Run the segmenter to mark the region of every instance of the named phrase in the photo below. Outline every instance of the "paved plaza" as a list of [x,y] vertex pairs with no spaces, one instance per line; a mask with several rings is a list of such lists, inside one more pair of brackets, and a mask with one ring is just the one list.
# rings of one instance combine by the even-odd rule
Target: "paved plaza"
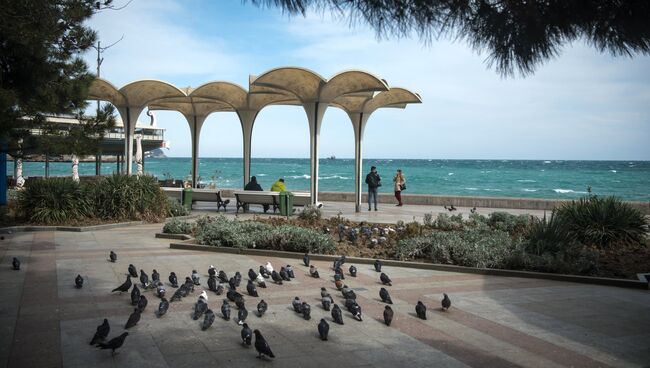
[[[395,319],[391,328],[383,325],[378,276],[370,265],[357,265],[360,274],[355,279],[346,275],[345,282],[355,290],[364,315],[363,322],[354,321],[344,309],[344,326],[336,325],[320,305],[320,287],[326,287],[340,306],[344,301],[334,287],[330,262],[315,262],[323,278],[314,280],[297,260],[169,249],[169,240],[153,238],[162,227],[158,224],[82,233],[64,232],[38,232],[6,234],[0,244],[2,254],[0,314],[0,366],[19,367],[325,367],[650,367],[650,292],[646,291],[550,281],[389,267],[384,270],[393,280],[393,286],[388,288],[394,302]],[[242,347],[239,327],[234,320],[226,321],[220,318],[219,308],[224,297],[209,292],[209,305],[219,317],[206,332],[190,317],[201,288],[180,302],[172,303],[168,314],[158,319],[154,314],[159,301],[152,291],[144,291],[149,303],[138,325],[130,329],[124,345],[113,358],[110,351],[89,346],[89,341],[104,317],[112,324],[109,338],[119,336],[132,309],[129,295],[110,292],[123,282],[130,263],[150,274],[156,268],[165,284],[170,271],[176,272],[181,280],[195,269],[201,274],[201,284],[207,289],[207,271],[210,264],[232,276],[238,270],[245,279],[249,268],[256,268],[269,260],[276,268],[290,263],[295,267],[296,279],[281,286],[269,283],[268,289],[258,289],[261,297],[269,303],[269,312],[261,318],[250,312],[247,323],[265,336],[277,358],[271,361],[257,359],[254,347]],[[291,310],[290,304],[295,295],[312,305],[312,319],[308,322]],[[319,340],[316,325],[324,317],[330,324],[330,341]],[[416,319],[414,305],[419,299],[428,306],[428,320]],[[447,313],[438,310],[443,291],[450,295],[453,305]],[[10,265],[14,255],[24,262],[21,271],[12,271]],[[86,279],[82,289],[74,288],[74,278],[79,273]],[[249,311],[253,311],[260,298],[245,296]],[[108,262],[109,249],[119,254],[116,264]]]

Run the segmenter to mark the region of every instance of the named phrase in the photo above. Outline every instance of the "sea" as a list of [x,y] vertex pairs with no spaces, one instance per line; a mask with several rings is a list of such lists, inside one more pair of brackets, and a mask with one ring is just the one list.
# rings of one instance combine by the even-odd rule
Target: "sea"
[[[407,190],[403,193],[445,195],[536,198],[557,199],[575,199],[586,195],[589,187],[595,195],[614,195],[625,200],[640,201],[650,201],[650,161],[582,161],[560,160],[446,160],[437,159],[363,159],[364,175],[372,165],[377,167],[383,183],[380,192],[389,192],[393,191],[392,179],[397,169],[402,169],[407,180]],[[251,174],[256,176],[263,188],[269,188],[275,180],[283,177],[289,190],[309,190],[309,159],[293,158],[252,158]],[[220,188],[242,188],[243,163],[241,158],[201,158],[199,170],[200,182],[207,185],[213,184]],[[354,192],[354,159],[320,159],[320,191]],[[191,165],[190,157],[146,158],[145,172],[162,180],[166,178],[185,179],[189,177]],[[68,162],[50,162],[50,176],[63,176],[70,175],[72,165]],[[25,162],[23,176],[44,176],[44,162]],[[79,170],[81,175],[94,175],[95,169],[94,162],[81,162]],[[116,169],[116,164],[105,162],[102,166],[102,174],[112,174]],[[13,175],[13,164],[8,162],[7,175]]]

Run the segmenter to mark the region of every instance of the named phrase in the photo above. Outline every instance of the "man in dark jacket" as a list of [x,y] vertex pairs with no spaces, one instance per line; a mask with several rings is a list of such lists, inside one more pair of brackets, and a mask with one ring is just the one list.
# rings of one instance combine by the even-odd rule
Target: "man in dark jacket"
[[[259,191],[263,191],[262,187],[259,185],[255,176],[252,176],[250,182],[245,186],[244,190]],[[264,212],[267,212],[269,208],[269,205],[264,204],[266,205],[263,205]],[[246,210],[248,210],[248,205],[246,205]]]
[[368,197],[369,211],[372,209],[371,206],[373,202],[374,197],[374,208],[377,212],[377,195],[378,189],[381,185],[381,179],[377,172],[376,167],[372,165],[371,171],[366,177],[365,182],[368,186]]

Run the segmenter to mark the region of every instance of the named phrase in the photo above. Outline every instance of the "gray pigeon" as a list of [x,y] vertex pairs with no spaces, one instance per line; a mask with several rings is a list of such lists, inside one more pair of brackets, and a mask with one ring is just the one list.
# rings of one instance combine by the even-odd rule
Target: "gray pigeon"
[[305,253],[304,257],[303,255],[303,262],[306,267],[309,267],[310,265],[310,258],[308,253]]
[[128,320],[125,326],[125,329],[128,329],[136,325],[139,321],[141,316],[141,311],[137,308],[135,308],[133,313],[130,315]]
[[78,274],[75,279],[75,284],[76,288],[82,288],[83,286],[84,279]]
[[248,312],[246,308],[242,308],[238,310],[238,323],[239,325],[243,325],[248,315]]
[[282,280],[285,281],[291,281],[289,275],[284,267],[281,267],[279,274]]
[[290,278],[295,278],[295,275],[294,270],[291,265],[287,265],[285,268],[285,269],[287,273]]
[[241,333],[241,337],[244,345],[252,346],[251,345],[253,332],[252,331],[246,323],[243,323]]
[[139,300],[137,304],[137,308],[142,312],[146,307],[148,303],[148,301],[144,295],[140,295],[140,296]]
[[392,286],[392,280],[386,274],[382,272],[380,276],[380,281],[385,285]]
[[262,317],[265,312],[267,311],[268,307],[267,303],[262,299],[258,304],[257,306],[258,316],[261,317]]
[[213,323],[215,319],[215,314],[211,309],[207,309],[202,326],[202,330],[204,331],[208,329]]
[[191,275],[191,279],[194,285],[200,285],[200,278],[198,272],[195,270],[193,270]]
[[338,324],[343,325],[344,324],[341,310],[337,304],[334,304],[332,308],[331,314],[334,322]]
[[393,304],[393,303],[388,291],[384,288],[382,287],[380,290],[379,295],[383,303],[384,302],[389,304]]
[[98,344],[98,348],[103,349],[111,349],[112,351],[112,355],[114,355],[116,350],[122,346],[128,334],[126,331],[119,336],[112,339],[107,343],[102,343]]
[[415,308],[418,318],[425,320],[427,319],[426,316],[426,306],[420,301],[419,300]]
[[374,263],[374,268],[376,272],[381,272],[382,265],[381,261],[377,259]]
[[442,309],[443,311],[447,311],[451,306],[451,301],[446,293],[443,293],[444,297],[441,302]]
[[310,314],[311,310],[311,308],[309,304],[305,302],[303,302],[301,308],[302,314],[304,319],[306,320],[310,320],[311,318]]
[[137,285],[133,285],[133,288],[131,292],[131,301],[132,305],[137,305],[140,299],[140,295],[141,295],[139,288],[138,289]]
[[247,291],[250,296],[257,297],[259,296],[255,285],[252,280],[248,280],[247,287]]
[[321,287],[321,298],[323,298],[327,296],[331,296],[330,295],[326,288],[325,287]]
[[328,295],[322,298],[322,305],[325,311],[330,311],[330,307],[333,302],[331,296]]
[[160,317],[164,315],[167,311],[169,307],[169,302],[163,297],[160,302],[158,310],[157,317]]
[[178,288],[178,282],[176,274],[173,272],[171,272],[168,279],[172,287],[177,288]]
[[221,307],[221,311],[224,319],[228,321],[229,319],[230,321],[230,306],[227,299],[224,299]]
[[217,280],[215,276],[214,275],[210,275],[207,282],[209,290],[215,292],[217,291]]
[[204,298],[200,297],[199,298],[194,309],[193,320],[197,320],[208,310],[208,306],[207,302]]
[[258,275],[251,267],[248,272],[248,275],[249,279],[255,281],[257,279]]
[[389,305],[386,305],[383,313],[384,321],[387,326],[390,326],[392,322],[394,314],[393,310],[392,309]]
[[160,275],[157,271],[156,269],[153,269],[151,276],[152,283],[153,282],[159,282],[160,280]]
[[292,302],[292,306],[295,312],[298,313],[302,313],[301,306],[302,308],[302,302],[301,302],[299,297],[295,297],[293,301]]
[[275,358],[275,356],[271,350],[270,347],[267,342],[262,335],[260,331],[256,329],[256,330],[253,331],[255,335],[255,347],[258,353],[258,358],[261,358],[266,355],[272,358]]
[[165,295],[166,291],[163,284],[159,282],[159,283],[156,288],[156,293],[159,298],[163,298]]
[[128,273],[129,273],[131,277],[137,278],[138,276],[137,270],[133,264],[129,264],[128,269]]
[[114,263],[115,261],[116,263],[117,257],[117,256],[115,252],[114,251],[110,251],[109,257],[110,261]]
[[274,270],[271,274],[271,277],[274,282],[279,285],[282,285],[283,283],[283,282],[282,278],[278,272]]
[[13,270],[20,270],[21,263],[19,259],[15,257],[14,257],[12,262],[12,266]]
[[321,340],[326,341],[328,340],[329,324],[324,320],[326,319],[321,319],[319,324],[318,325],[318,330]]
[[95,345],[105,340],[108,335],[110,331],[110,326],[107,319],[104,319],[102,324],[97,327],[96,332],[91,340],[90,345]]
[[143,288],[147,288],[149,284],[149,278],[147,274],[141,268],[139,278],[141,282]]
[[349,272],[352,277],[356,277],[357,275],[357,268],[353,265],[352,264],[349,268]]
[[130,276],[127,276],[127,278],[125,282],[123,284],[112,290],[112,292],[118,291],[122,292],[126,292],[127,291],[131,288],[132,284]]

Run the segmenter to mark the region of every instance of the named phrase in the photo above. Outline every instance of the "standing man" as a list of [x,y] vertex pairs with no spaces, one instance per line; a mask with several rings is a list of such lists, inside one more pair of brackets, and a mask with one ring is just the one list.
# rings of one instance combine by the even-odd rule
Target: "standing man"
[[366,177],[365,182],[368,186],[368,197],[369,211],[371,211],[371,206],[373,202],[373,196],[374,198],[374,208],[377,212],[377,197],[378,189],[381,185],[381,179],[377,172],[376,166],[372,166],[370,173]]

